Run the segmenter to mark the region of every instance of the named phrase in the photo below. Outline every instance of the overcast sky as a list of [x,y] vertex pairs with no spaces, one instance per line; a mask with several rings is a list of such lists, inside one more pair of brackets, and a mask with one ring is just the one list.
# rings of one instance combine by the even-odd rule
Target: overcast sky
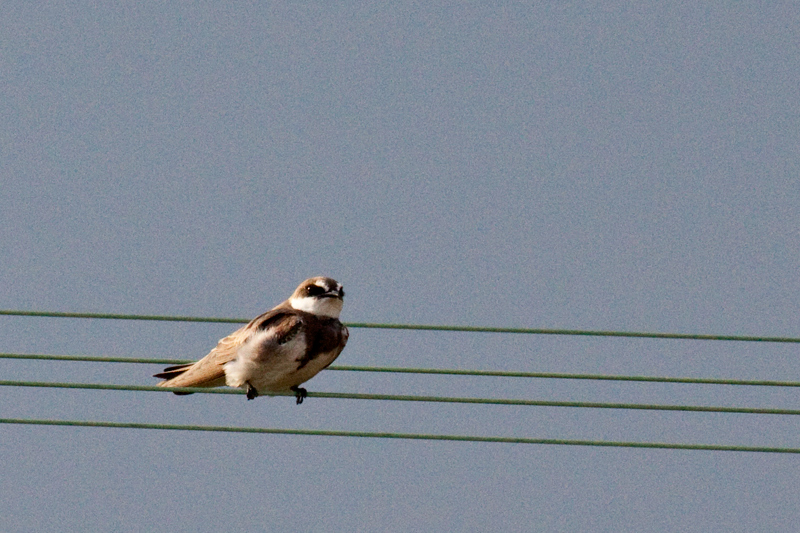
[[[800,336],[800,151],[800,8],[795,2],[357,3],[75,2],[5,2],[0,5],[0,309],[187,315],[251,318],[282,301],[307,277],[328,274],[346,287],[343,321]],[[0,425],[0,528],[4,531],[194,531],[291,529],[297,531],[787,531],[798,527],[798,455],[652,450],[24,426]],[[94,391],[0,387],[1,417],[769,446],[800,447],[797,420],[789,416],[430,404],[309,398],[301,407],[285,396],[247,402],[243,396]],[[798,345],[353,329],[338,364],[800,381]],[[308,391],[441,395],[552,400],[798,408],[797,389],[375,374],[325,371],[307,384]],[[74,354],[191,359],[201,358],[236,325],[0,317],[0,352]],[[0,379],[153,385],[158,365],[38,362],[0,359]]]

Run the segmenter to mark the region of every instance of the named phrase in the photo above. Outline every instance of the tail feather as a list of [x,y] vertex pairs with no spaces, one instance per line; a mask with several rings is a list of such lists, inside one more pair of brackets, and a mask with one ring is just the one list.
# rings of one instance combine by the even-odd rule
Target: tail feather
[[153,377],[168,380],[178,376],[182,374],[191,367],[195,363],[189,363],[165,368],[163,372],[154,375]]
[[[170,380],[171,379],[181,375],[189,369],[194,363],[188,363],[165,368],[163,372],[154,375],[154,377],[166,380]],[[188,392],[174,392],[175,395],[189,395],[194,393]],[[160,386],[169,386],[166,381],[164,381],[158,384]]]
[[[216,387],[225,385],[225,377],[223,373],[209,375],[208,373],[196,372],[185,375],[184,374],[197,364],[203,365],[203,360],[195,363],[189,363],[165,368],[164,371],[153,376],[165,380],[156,384],[161,387]],[[172,392],[176,395],[187,395],[192,394],[191,392]]]

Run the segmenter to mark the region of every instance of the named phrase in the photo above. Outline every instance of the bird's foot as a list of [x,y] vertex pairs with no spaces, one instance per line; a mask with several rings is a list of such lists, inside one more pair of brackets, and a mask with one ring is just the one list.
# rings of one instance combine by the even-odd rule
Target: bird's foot
[[296,402],[298,405],[302,403],[303,403],[303,401],[307,396],[307,390],[304,388],[294,386],[290,389],[295,392]]
[[246,392],[246,394],[247,400],[251,400],[259,396],[259,394],[257,390],[248,382],[246,382],[247,387]]

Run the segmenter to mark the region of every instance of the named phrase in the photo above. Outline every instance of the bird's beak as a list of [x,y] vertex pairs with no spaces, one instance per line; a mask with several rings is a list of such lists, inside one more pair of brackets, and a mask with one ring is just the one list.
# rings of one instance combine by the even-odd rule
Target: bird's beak
[[330,291],[329,291],[321,295],[324,298],[338,298],[340,299],[344,297],[344,291],[340,289],[335,289]]

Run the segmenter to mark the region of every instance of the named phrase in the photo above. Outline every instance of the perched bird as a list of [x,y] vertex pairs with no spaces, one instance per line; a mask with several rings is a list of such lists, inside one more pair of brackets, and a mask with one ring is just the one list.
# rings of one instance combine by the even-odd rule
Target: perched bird
[[[307,390],[299,387],[333,362],[345,347],[349,335],[348,330],[339,320],[344,294],[341,283],[326,277],[313,277],[300,284],[289,299],[254,319],[248,324],[220,341],[210,353],[197,362],[169,367],[153,377],[165,379],[157,385],[167,387],[214,387],[226,385],[246,389],[248,401],[259,395],[293,391],[298,405],[306,398]],[[191,393],[175,392],[180,395]]]

